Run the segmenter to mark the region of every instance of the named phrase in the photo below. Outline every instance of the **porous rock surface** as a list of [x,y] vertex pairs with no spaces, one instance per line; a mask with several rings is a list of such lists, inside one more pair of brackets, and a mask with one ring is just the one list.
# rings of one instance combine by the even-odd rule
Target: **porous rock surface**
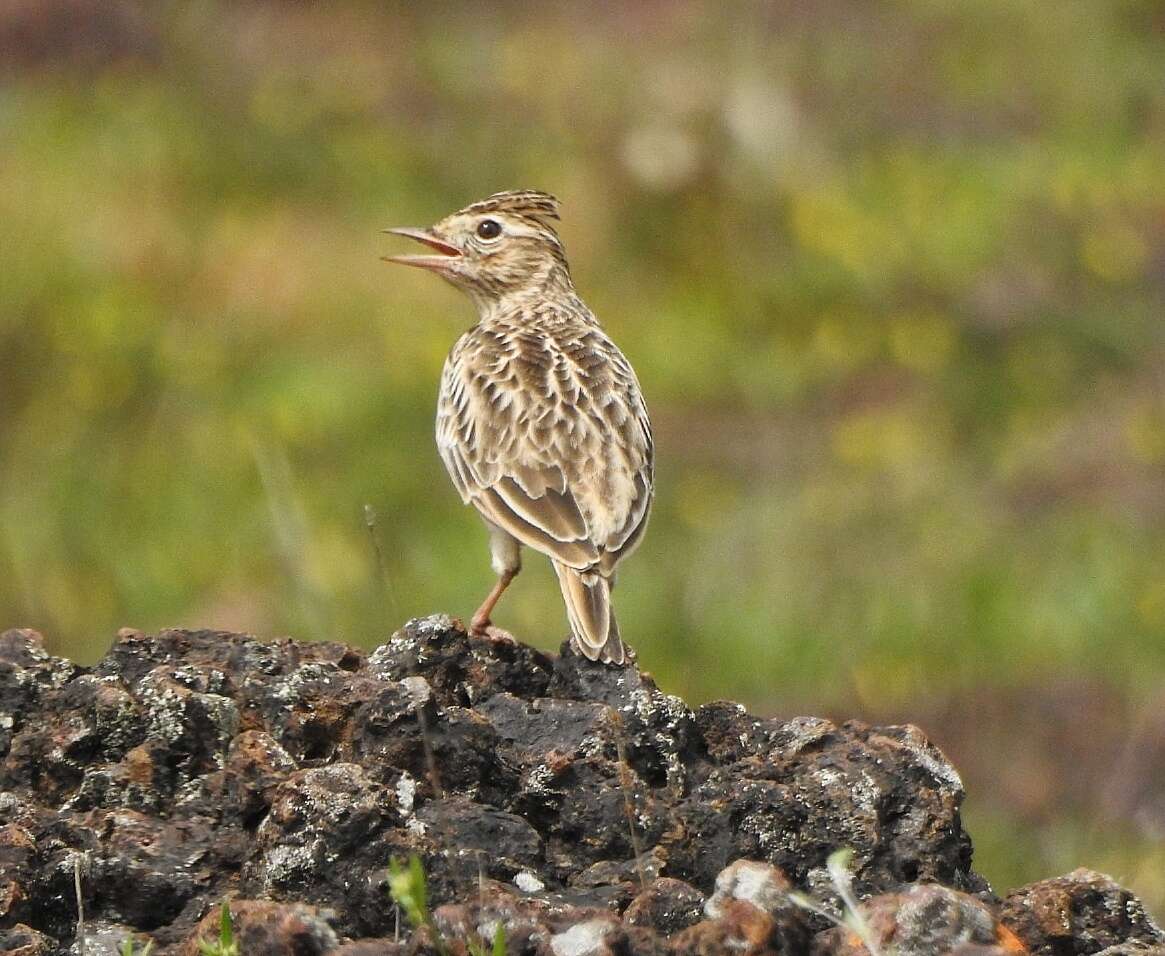
[[1078,869],[1060,878],[1045,880],[1013,890],[1002,903],[1002,921],[1019,936],[1028,941],[1033,956],[1073,956],[1103,952],[1107,956],[1158,951],[1165,956],[1165,936],[1135,896],[1106,876],[1087,869]]
[[[219,903],[229,899],[243,953],[304,954],[462,953],[491,942],[500,924],[510,954],[820,954],[865,952],[863,940],[792,901],[796,891],[827,912],[842,912],[825,860],[838,848],[851,848],[853,885],[869,928],[886,950],[937,954],[1151,952],[1165,937],[1127,890],[1086,871],[1023,888],[1001,903],[971,868],[971,843],[960,822],[962,782],[945,757],[917,728],[758,718],[725,701],[693,709],[660,691],[647,673],[589,663],[566,650],[556,659],[520,644],[471,638],[449,617],[415,619],[370,655],[337,643],[265,642],[247,635],[208,631],[122,632],[101,662],[87,669],[49,655],[35,631],[0,634],[0,951],[52,956],[77,944],[76,879],[80,881],[88,952],[105,952],[127,937],[153,940],[156,953],[192,954],[217,933]],[[428,876],[431,926],[409,927],[388,895],[387,863],[419,855]]]

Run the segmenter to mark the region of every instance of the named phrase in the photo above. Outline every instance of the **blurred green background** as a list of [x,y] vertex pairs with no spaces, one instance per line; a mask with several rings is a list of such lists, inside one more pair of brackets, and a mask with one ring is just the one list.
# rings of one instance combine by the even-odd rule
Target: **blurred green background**
[[[380,263],[403,243],[377,234],[386,225],[423,225],[497,189],[536,186],[559,194],[576,283],[638,369],[657,426],[658,496],[652,525],[617,592],[624,631],[663,686],[693,702],[730,696],[764,712],[919,722],[963,769],[978,866],[1000,889],[1086,864],[1109,872],[1165,911],[1165,2],[922,0],[572,5],[8,0],[0,29],[0,624],[41,628],[54,652],[93,662],[119,627],[212,626],[376,645],[408,617],[440,610],[468,615],[491,583],[484,530],[448,484],[430,437],[442,357],[473,315],[467,300],[432,277]],[[535,554],[495,619],[527,641],[554,650],[566,631],[553,575]]]

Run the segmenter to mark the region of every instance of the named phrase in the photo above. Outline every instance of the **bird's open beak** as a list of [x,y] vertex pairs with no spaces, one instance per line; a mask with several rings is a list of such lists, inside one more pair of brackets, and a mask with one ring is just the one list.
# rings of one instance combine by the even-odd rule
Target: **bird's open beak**
[[438,271],[444,271],[463,254],[458,248],[434,236],[429,230],[414,228],[392,228],[384,230],[384,232],[403,236],[419,242],[435,250],[438,255],[406,255],[382,257],[383,261],[408,265]]

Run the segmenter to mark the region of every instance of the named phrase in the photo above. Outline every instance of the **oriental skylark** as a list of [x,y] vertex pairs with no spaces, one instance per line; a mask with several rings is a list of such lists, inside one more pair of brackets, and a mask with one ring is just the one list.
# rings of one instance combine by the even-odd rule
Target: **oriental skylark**
[[428,245],[433,254],[385,257],[390,261],[432,270],[468,294],[478,311],[478,322],[458,339],[445,363],[440,384],[436,431],[438,450],[463,501],[474,505],[489,528],[491,559],[498,580],[472,619],[471,631],[486,634],[495,604],[520,569],[522,544],[549,556],[558,578],[568,614],[573,648],[590,659],[621,665],[626,657],[610,599],[617,565],[638,543],[645,528],[653,494],[653,440],[647,410],[633,369],[574,289],[563,247],[552,223],[560,217],[556,198],[538,191],[510,191],[476,202],[424,229],[402,228],[387,230]]

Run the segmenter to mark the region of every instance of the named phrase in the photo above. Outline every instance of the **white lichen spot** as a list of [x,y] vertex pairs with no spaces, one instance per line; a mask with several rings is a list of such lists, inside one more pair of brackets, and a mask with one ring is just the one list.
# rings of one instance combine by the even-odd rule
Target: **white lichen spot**
[[584,736],[576,749],[576,753],[583,758],[588,758],[595,757],[602,758],[605,754],[607,746],[607,741],[600,735],[596,733],[592,733]]
[[522,870],[513,879],[514,884],[522,891],[526,893],[536,893],[541,891],[545,888],[545,884],[534,874],[527,870]]
[[239,728],[240,718],[237,704],[230,698],[220,695],[207,693],[198,696],[211,717],[213,724],[218,730],[218,735],[221,741],[226,742],[235,736]]
[[148,713],[147,736],[164,743],[174,743],[181,738],[184,730],[182,718],[184,709],[185,696],[172,687],[160,690],[146,684],[150,679],[148,675],[141,683],[141,697]]
[[747,902],[766,912],[772,912],[782,904],[786,897],[787,885],[778,870],[772,865],[755,861],[738,860],[721,871],[717,876],[713,895],[705,902],[704,911],[709,918],[719,918],[723,913],[724,904],[729,900],[739,900]]
[[177,666],[171,670],[171,678],[175,681],[190,689],[197,690],[201,686],[203,675],[201,669],[190,666]]
[[844,774],[835,768],[823,767],[819,767],[813,771],[810,775],[812,779],[825,788],[842,783],[845,779]]
[[32,640],[26,640],[24,644],[24,649],[27,654],[36,661],[43,661],[48,660],[50,656],[46,649],[39,642]]
[[413,812],[417,788],[417,782],[406,770],[397,782],[395,790],[398,806],[402,814],[407,817]]
[[311,685],[330,682],[338,673],[340,669],[334,663],[322,661],[312,661],[301,664],[278,685],[274,695],[281,701],[294,701],[310,707],[310,701],[303,698],[312,696],[310,689]]
[[417,836],[421,837],[425,835],[427,829],[425,824],[414,816],[409,818],[405,824],[407,830]]
[[400,682],[406,690],[415,707],[429,702],[433,695],[431,685],[423,676],[407,676]]
[[876,813],[877,801],[880,792],[880,788],[867,769],[862,769],[859,775],[859,780],[850,780],[850,793],[856,805],[864,812],[872,815]]
[[551,936],[550,947],[555,956],[597,956],[603,951],[605,938],[613,927],[613,921],[607,918],[596,918],[578,924],[561,933]]
[[492,943],[497,934],[498,928],[505,925],[501,920],[485,920],[477,926],[476,931],[480,939],[487,942]]
[[270,849],[265,855],[265,867],[264,882],[267,888],[275,887],[311,876],[314,871],[315,844],[306,846],[296,846],[278,845]]
[[957,771],[934,745],[930,743],[920,729],[912,725],[906,725],[901,744],[934,779],[959,792],[963,792],[963,783]]
[[83,875],[87,873],[90,859],[87,851],[69,848],[65,851],[56,864],[54,873],[67,875],[71,883],[75,871],[79,868]]
[[370,657],[369,662],[375,665],[389,662],[395,653],[402,647],[415,647],[420,652],[422,644],[440,636],[444,633],[454,629],[453,619],[447,614],[436,614],[423,618],[413,618],[406,622],[405,626],[393,634],[387,644],[380,645]]
[[526,792],[534,794],[548,793],[556,776],[550,767],[544,764],[539,764],[530,770],[523,780],[523,788]]

